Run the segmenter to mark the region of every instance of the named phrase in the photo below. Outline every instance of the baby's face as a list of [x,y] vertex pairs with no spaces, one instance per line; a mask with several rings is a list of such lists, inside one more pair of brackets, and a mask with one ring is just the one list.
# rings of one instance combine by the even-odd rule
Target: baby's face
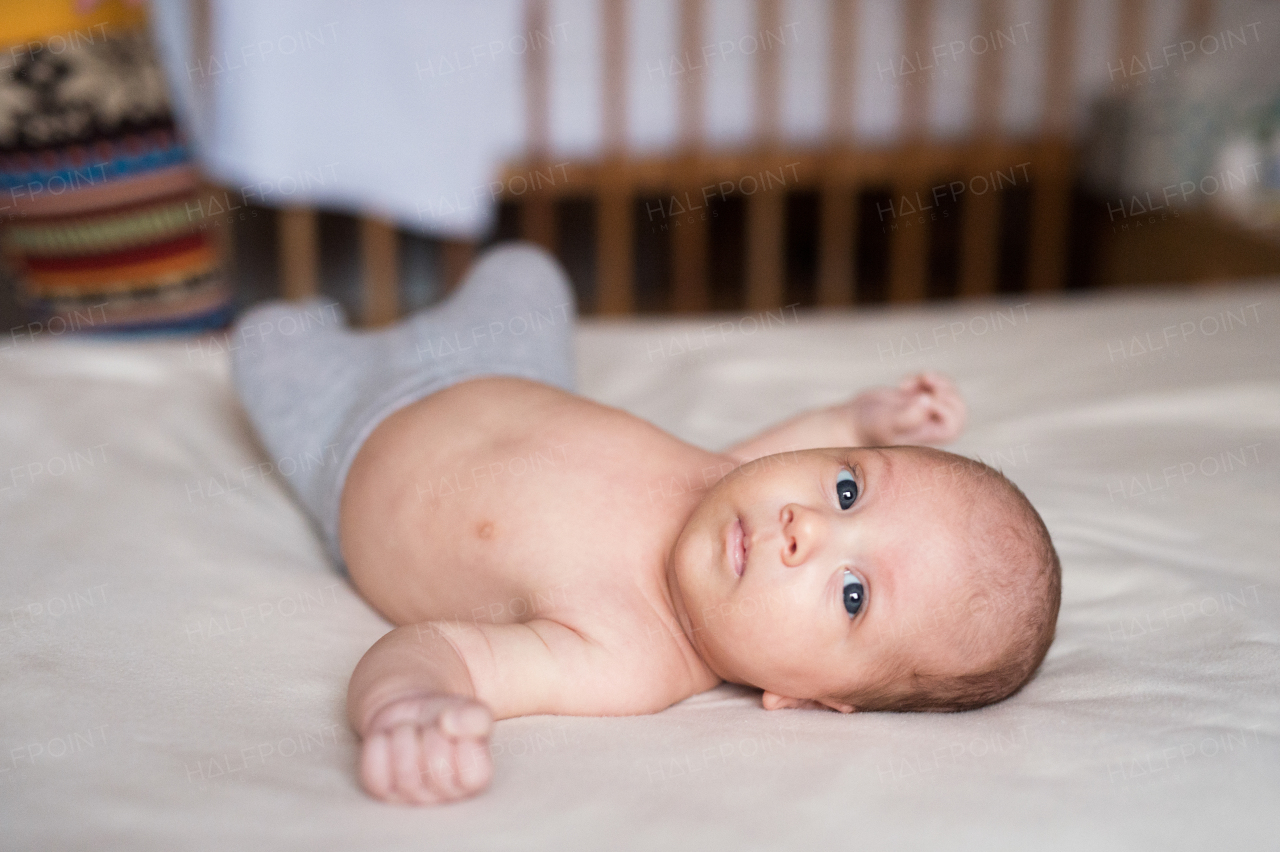
[[973,669],[975,660],[956,640],[965,620],[984,604],[963,547],[971,503],[936,461],[905,448],[807,450],[759,459],[732,472],[712,489],[688,521],[674,548],[673,565],[687,628],[704,660],[723,678],[792,698],[823,700],[876,686],[907,670],[958,673]]

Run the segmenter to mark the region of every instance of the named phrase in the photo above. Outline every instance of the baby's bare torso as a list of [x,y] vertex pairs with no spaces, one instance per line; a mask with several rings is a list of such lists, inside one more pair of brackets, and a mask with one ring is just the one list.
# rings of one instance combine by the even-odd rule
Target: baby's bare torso
[[[701,667],[690,664],[693,651],[678,624],[666,590],[664,564],[673,543],[706,489],[736,465],[730,459],[686,444],[639,418],[542,384],[513,378],[482,378],[458,384],[400,410],[379,425],[359,451],[344,486],[340,518],[342,545],[352,580],[370,604],[398,625],[441,619],[519,623],[538,617],[558,621],[625,656],[643,652],[649,664],[666,656],[675,679]],[[692,691],[713,687],[711,679]]]

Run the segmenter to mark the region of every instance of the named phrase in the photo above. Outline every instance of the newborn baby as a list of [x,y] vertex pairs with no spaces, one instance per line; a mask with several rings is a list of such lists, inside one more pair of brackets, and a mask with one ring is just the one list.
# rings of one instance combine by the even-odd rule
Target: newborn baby
[[273,304],[251,311],[237,323],[233,369],[237,389],[267,449],[277,457],[334,458],[289,480],[364,599],[396,625],[363,656],[348,685],[348,720],[363,740],[359,773],[366,791],[388,801],[422,804],[454,801],[483,791],[493,775],[487,740],[493,720],[529,714],[618,715],[653,713],[726,681],[760,688],[766,709],[961,710],[1002,700],[1028,680],[1050,646],[1059,605],[1060,569],[1049,535],[1037,512],[1011,482],[982,463],[918,445],[953,440],[964,422],[964,405],[947,379],[928,373],[792,419],[719,454],[694,447],[632,415],[572,394],[572,295],[557,265],[538,249],[517,245],[490,250],[449,300],[382,331],[352,332],[325,303]]

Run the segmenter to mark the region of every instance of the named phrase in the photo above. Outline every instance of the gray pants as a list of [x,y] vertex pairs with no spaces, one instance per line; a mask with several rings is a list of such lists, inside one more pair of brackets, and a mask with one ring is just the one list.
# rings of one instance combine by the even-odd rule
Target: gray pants
[[547,253],[529,244],[506,244],[484,253],[452,296],[385,329],[362,331],[348,329],[340,307],[326,299],[265,303],[240,317],[233,328],[232,373],[233,384],[264,447],[285,479],[316,524],[333,558],[345,569],[338,536],[339,504],[347,472],[359,448],[379,423],[395,411],[444,388],[478,376],[517,376],[572,390],[574,378],[572,331],[575,308],[573,293],[561,268]]

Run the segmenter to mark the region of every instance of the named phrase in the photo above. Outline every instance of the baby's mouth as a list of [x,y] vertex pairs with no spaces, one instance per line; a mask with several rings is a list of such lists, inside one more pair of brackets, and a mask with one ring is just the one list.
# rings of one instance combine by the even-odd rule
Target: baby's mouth
[[741,517],[737,517],[730,531],[730,551],[735,573],[739,578],[744,575],[747,559],[747,535]]

